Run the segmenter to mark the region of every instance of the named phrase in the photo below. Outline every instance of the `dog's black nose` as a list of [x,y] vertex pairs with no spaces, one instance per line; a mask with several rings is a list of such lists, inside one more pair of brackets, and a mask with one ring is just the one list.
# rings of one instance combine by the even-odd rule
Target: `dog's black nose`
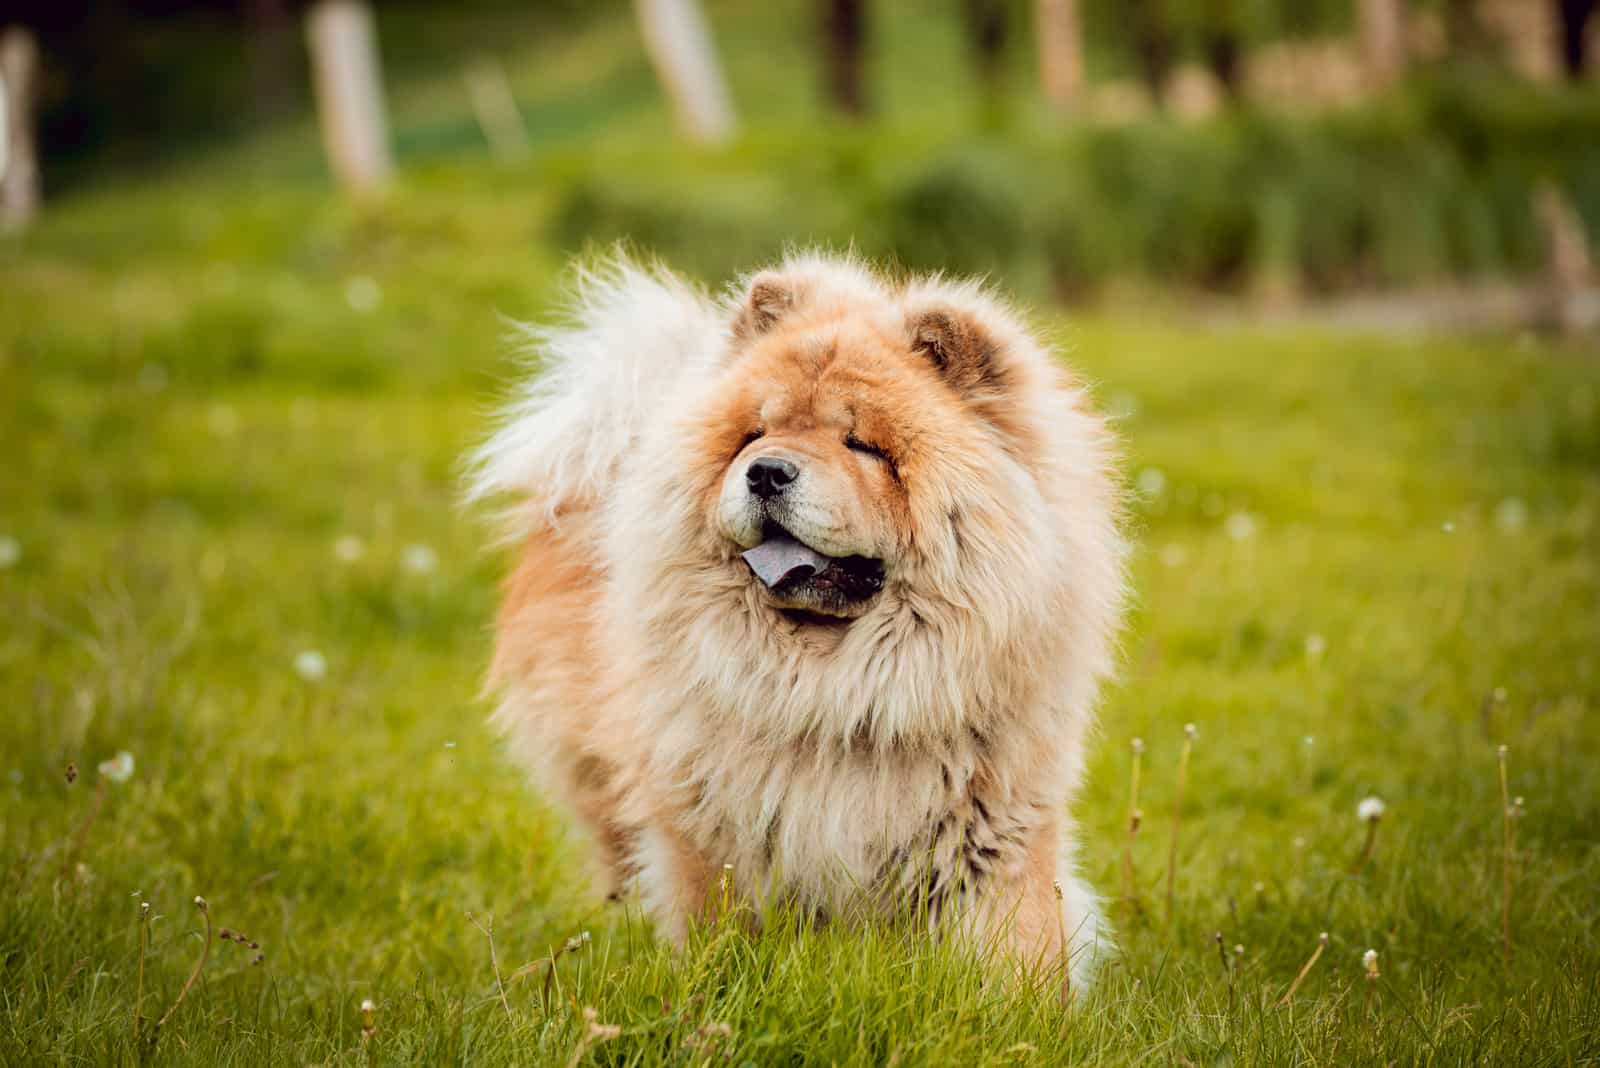
[[747,470],[747,483],[752,494],[763,499],[771,498],[781,493],[785,487],[797,478],[799,470],[795,464],[785,459],[774,457],[762,457],[751,462]]

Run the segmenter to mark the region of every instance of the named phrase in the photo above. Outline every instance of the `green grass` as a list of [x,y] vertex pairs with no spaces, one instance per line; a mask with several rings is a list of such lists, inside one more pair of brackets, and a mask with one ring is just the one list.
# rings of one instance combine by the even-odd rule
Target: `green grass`
[[[146,1020],[167,1010],[199,953],[198,893],[217,921],[261,940],[267,960],[223,945],[159,1038],[157,1061],[202,1064],[361,1061],[359,1001],[375,999],[378,1061],[565,1062],[579,1044],[584,1006],[623,1031],[585,1054],[594,1063],[697,1062],[728,1048],[735,1063],[1262,1063],[1594,1063],[1600,1055],[1599,847],[1600,370],[1591,354],[1532,341],[1419,340],[1199,328],[1181,321],[1047,320],[1119,421],[1141,500],[1135,512],[1137,609],[1082,803],[1086,873],[1109,898],[1118,896],[1130,737],[1146,739],[1144,826],[1135,847],[1141,911],[1121,921],[1124,953],[1071,1015],[1046,993],[985,988],[959,958],[888,931],[709,936],[680,957],[585,897],[581,846],[500,755],[477,696],[499,561],[478,522],[456,509],[456,464],[511,370],[497,313],[535,315],[550,301],[561,255],[536,240],[550,205],[466,166],[417,174],[382,208],[343,208],[319,192],[99,194],[69,205],[0,262],[0,530],[22,554],[0,574],[0,970],[0,1062],[131,1062],[141,899],[157,912],[145,969]],[[1511,792],[1527,797],[1514,868],[1513,962],[1500,960],[1500,809],[1494,751],[1509,744]],[[506,974],[584,929],[593,939],[542,979],[511,985],[508,1018],[472,915],[494,917],[497,955]],[[1162,905],[1175,762],[1185,721],[1198,723],[1171,924]],[[1362,842],[1355,802],[1371,792],[1388,800],[1374,860],[1357,879],[1346,874]],[[127,748],[137,772],[96,804],[96,763]],[[1325,929],[1333,942],[1289,1009],[1273,1005]],[[1383,974],[1369,1016],[1359,960],[1372,946]],[[326,679],[301,680],[293,661],[310,648],[327,658]],[[377,284],[376,309],[350,306],[353,278]],[[363,539],[362,558],[341,563],[333,545],[344,534]],[[411,545],[435,551],[434,571],[404,566]],[[1243,950],[1225,973],[1213,942],[1217,933]]]
[[[553,123],[530,164],[496,167],[464,150],[465,99],[451,67],[406,76],[393,95],[407,173],[383,204],[344,205],[322,188],[309,125],[289,123],[131,184],[112,172],[53,202],[43,226],[0,247],[0,544],[0,677],[0,1063],[397,1063],[1316,1064],[1600,1064],[1600,368],[1592,352],[1526,339],[1417,339],[1210,327],[1163,315],[1039,316],[1118,418],[1133,483],[1136,607],[1081,803],[1085,874],[1111,901],[1124,951],[1069,1014],[1051,991],[989,987],[961,956],[892,931],[705,932],[681,955],[656,945],[642,922],[587,896],[582,844],[501,755],[478,694],[501,559],[479,519],[458,510],[457,466],[513,372],[502,318],[547,311],[571,249],[570,177],[649,166],[661,185],[694,194],[718,158],[667,147],[645,69],[616,23],[563,28],[507,57],[526,107]],[[894,7],[893,31],[932,49],[897,48],[880,75],[892,121],[848,136],[815,122],[804,83],[773,79],[758,19],[723,22],[753,133],[727,152],[741,206],[781,207],[789,140],[881,157],[930,137],[927,114],[968,98],[940,80],[920,102],[921,71],[960,62],[955,39]],[[1509,746],[1510,792],[1527,800],[1513,866],[1512,961],[1502,961],[1499,743]],[[1136,908],[1119,905],[1131,738],[1146,740]],[[151,1024],[175,1003],[202,946],[198,894],[217,925],[250,932],[267,956],[221,944],[151,1048]],[[1177,759],[1185,722],[1197,723],[1170,922],[1163,903]],[[590,941],[498,996],[488,942],[469,917],[492,924],[504,976],[589,930]],[[1355,804],[1373,793],[1389,803],[1371,863],[1349,875],[1363,839]],[[154,907],[143,977],[144,1044],[134,1043],[142,899]],[[1276,1004],[1324,930],[1332,941],[1290,1006]],[[124,748],[137,759],[130,781],[100,785],[96,765]],[[730,258],[738,233],[701,235],[700,264]],[[584,1046],[584,1008],[622,1034]],[[301,679],[294,663],[308,649],[325,657],[325,678]],[[1369,1007],[1360,954],[1371,947],[1382,970]],[[462,23],[444,42],[511,39]],[[363,1048],[359,1004],[374,999],[376,1034]],[[342,561],[334,545],[352,536],[364,551]]]

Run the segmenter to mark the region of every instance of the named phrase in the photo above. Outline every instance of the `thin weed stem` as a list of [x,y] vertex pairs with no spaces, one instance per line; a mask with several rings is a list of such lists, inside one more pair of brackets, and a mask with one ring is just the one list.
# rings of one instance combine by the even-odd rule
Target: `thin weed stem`
[[1318,944],[1310,957],[1299,971],[1278,1003],[1279,1008],[1290,1004],[1294,996],[1305,979],[1329,945],[1329,936],[1328,932],[1322,932],[1319,936]]
[[495,980],[497,993],[508,1020],[512,1019],[512,1014],[499,967],[497,953],[492,931],[493,917],[489,916],[486,923],[479,922],[469,911],[466,916],[471,923],[484,934],[488,942],[491,959],[491,965]]
[[1178,765],[1172,831],[1169,850],[1169,861],[1167,875],[1166,916],[1169,926],[1174,920],[1175,883],[1183,798],[1186,785],[1190,757],[1197,730],[1192,722],[1184,727],[1185,738]]
[[1125,921],[1129,921],[1136,906],[1136,879],[1133,854],[1133,845],[1142,821],[1142,812],[1139,806],[1141,767],[1144,744],[1142,739],[1134,738],[1131,743],[1132,759],[1130,778],[1127,835],[1123,856],[1122,901]]
[[139,930],[140,938],[136,985],[136,994],[132,1028],[134,1041],[137,1046],[140,1035],[142,1017],[143,985],[144,970],[148,939],[148,920],[150,909],[149,903],[141,901],[139,909]]
[[194,900],[195,906],[202,916],[205,924],[204,939],[202,953],[173,1003],[156,1023],[156,1030],[163,1028],[183,1002],[199,978],[209,958],[213,937],[212,925],[208,905],[203,897],[196,896]]
[[1502,930],[1503,965],[1509,967],[1512,955],[1511,928],[1512,896],[1513,817],[1509,795],[1507,762],[1508,750],[1505,745],[1499,745],[1497,752],[1499,781],[1502,805],[1503,845]]

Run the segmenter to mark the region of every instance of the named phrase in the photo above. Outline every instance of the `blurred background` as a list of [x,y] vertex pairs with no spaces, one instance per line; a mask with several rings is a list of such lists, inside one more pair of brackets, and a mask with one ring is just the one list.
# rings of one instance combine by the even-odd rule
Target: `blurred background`
[[[138,900],[154,905],[145,1020],[175,1003],[198,936],[193,896],[267,947],[263,965],[223,947],[162,1046],[177,1064],[363,1061],[354,1006],[377,999],[382,1041],[423,1063],[570,1063],[581,1002],[540,998],[538,981],[495,999],[479,918],[494,916],[502,963],[534,962],[593,924],[595,946],[560,965],[643,1064],[683,1053],[656,1028],[668,1001],[760,1042],[759,1063],[877,1063],[938,1048],[948,1064],[1012,1063],[1026,1044],[1081,1063],[1375,1063],[1510,1063],[1593,1063],[1600,939],[1590,886],[1600,885],[1600,344],[1592,247],[1600,229],[1600,23],[1595,0],[459,0],[453,2],[0,0],[3,174],[0,181],[0,1064],[141,1062]],[[573,256],[621,239],[715,287],[798,243],[852,246],[876,261],[992,276],[1083,375],[1122,443],[1136,602],[1080,806],[1085,875],[1118,905],[1126,961],[1068,1045],[1026,1005],[969,1016],[916,967],[887,987],[847,939],[816,967],[718,971],[648,950],[583,902],[583,848],[505,760],[479,695],[503,561],[461,498],[461,463],[520,370],[510,323],[550,314]],[[1502,956],[1502,833],[1507,791],[1527,797],[1513,958]],[[1315,1013],[1268,1014],[1321,930],[1335,932]],[[1134,844],[1126,810],[1134,736],[1148,741],[1148,830]],[[1360,882],[1350,876],[1365,796],[1389,803],[1376,859]],[[1200,725],[1178,854],[1174,768],[1189,721]],[[1381,1027],[1356,986],[1365,948],[1384,953]],[[1134,868],[1153,917],[1166,878],[1166,922],[1140,922]]]
[[10,231],[109,190],[182,183],[189,198],[213,189],[308,195],[335,183],[357,198],[399,188],[441,191],[434,230],[396,204],[389,216],[427,248],[455,237],[545,249],[553,259],[622,237],[708,278],[722,278],[800,242],[846,245],[912,267],[988,273],[1031,296],[1067,301],[1221,298],[1274,314],[1311,306],[1381,325],[1532,326],[1582,334],[1598,321],[1588,243],[1600,220],[1600,94],[1593,71],[1600,35],[1594,0],[792,0],[758,4],[697,0],[465,0],[455,3],[259,0],[11,0],[0,8],[8,124],[3,220]]

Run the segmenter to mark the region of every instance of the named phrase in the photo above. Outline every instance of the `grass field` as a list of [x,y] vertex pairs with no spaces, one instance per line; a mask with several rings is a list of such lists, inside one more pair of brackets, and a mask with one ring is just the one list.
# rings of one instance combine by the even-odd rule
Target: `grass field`
[[[537,315],[552,300],[559,256],[535,243],[542,203],[468,167],[419,174],[382,209],[341,208],[314,188],[257,194],[149,192],[82,197],[0,262],[0,702],[0,871],[0,1062],[135,1061],[142,900],[153,906],[142,985],[145,1039],[202,952],[200,894],[216,924],[249,932],[266,955],[223,943],[156,1039],[158,1061],[204,1064],[361,1061],[360,1001],[377,1003],[368,1054],[383,1062],[808,1063],[1594,1063],[1600,1056],[1600,763],[1600,369],[1591,354],[1532,341],[1419,341],[1046,316],[1049,327],[1119,419],[1135,486],[1138,607],[1082,804],[1087,872],[1118,915],[1125,951],[1086,1000],[1064,1013],[1050,994],[987,989],[953,956],[884,932],[709,937],[681,957],[653,945],[640,925],[585,898],[581,847],[503,759],[476,697],[499,562],[477,520],[456,509],[456,465],[511,371],[498,314]],[[1512,861],[1511,962],[1501,959],[1502,829],[1495,746],[1504,743],[1511,793],[1526,797]],[[1132,737],[1146,740],[1134,908],[1119,905]],[[1199,724],[1184,807],[1172,918],[1164,901],[1176,764],[1185,721]],[[503,976],[587,930],[591,941],[497,995],[489,945],[468,914],[492,927]],[[1355,805],[1371,793],[1388,802],[1371,862],[1349,875],[1364,840]],[[1288,1007],[1276,1004],[1324,930],[1331,943]],[[103,784],[95,766],[124,749],[136,758],[131,779]],[[622,1031],[584,1051],[584,1007]],[[1360,956],[1377,949],[1382,976],[1369,996]]]
[[[646,69],[604,25],[526,47],[508,60],[533,122],[555,130],[530,163],[499,167],[480,157],[454,69],[409,76],[392,94],[406,177],[381,205],[343,205],[321,186],[309,124],[289,124],[131,183],[101,175],[53,204],[44,224],[0,254],[0,1064],[1159,1064],[1600,1064],[1600,367],[1593,352],[1529,338],[1424,339],[1206,326],[1164,310],[1076,315],[1041,307],[1038,318],[1118,420],[1132,487],[1137,602],[1081,804],[1086,875],[1106,897],[1123,947],[1094,990],[1064,1009],[1055,991],[989,987],[959,954],[891,931],[704,932],[680,955],[657,945],[637,918],[588,896],[582,844],[501,755],[478,694],[501,560],[480,518],[459,510],[458,465],[514,371],[504,319],[548,312],[566,259],[552,174],[568,166],[672,165]],[[735,152],[758,155],[810,106],[803,86],[760,95],[772,78],[754,18],[730,24],[730,71],[755,131]],[[924,59],[902,47],[880,74],[894,137],[916,138]],[[1131,900],[1123,901],[1132,739],[1145,742]],[[1183,798],[1171,914],[1166,903],[1177,772],[1186,722],[1198,725]],[[925,33],[936,65],[959,63],[959,39],[895,7],[888,32]],[[1524,799],[1505,850],[1497,746],[1506,745],[1507,795]],[[1387,803],[1369,859],[1356,805],[1370,795]],[[441,36],[451,47],[498,42],[493,23]],[[1326,931],[1329,944],[1286,1004],[1283,995]],[[206,943],[207,922],[260,944]],[[943,82],[929,109],[968,98]],[[1510,959],[1501,940],[1509,884]]]

